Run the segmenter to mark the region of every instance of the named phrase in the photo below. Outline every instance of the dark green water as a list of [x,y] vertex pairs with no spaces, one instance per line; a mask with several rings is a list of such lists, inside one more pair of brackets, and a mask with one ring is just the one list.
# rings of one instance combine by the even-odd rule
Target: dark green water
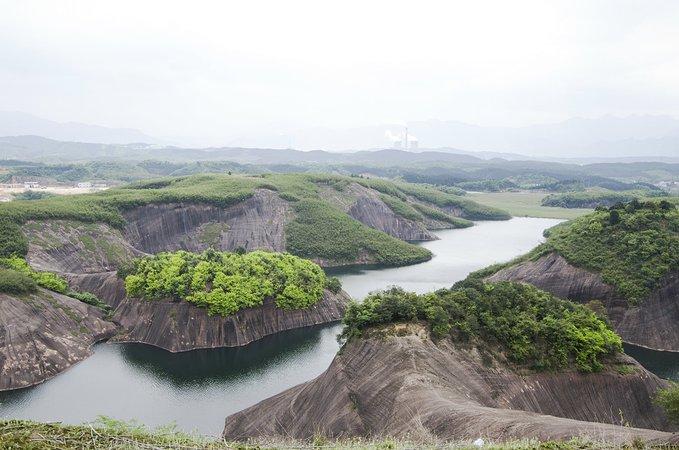
[[634,358],[638,361],[648,370],[663,378],[679,381],[679,352],[664,352],[652,350],[628,344],[624,344],[624,349],[626,353]]
[[[94,420],[99,414],[126,420],[135,419],[150,426],[163,425],[174,422],[183,430],[215,435],[220,433],[226,416],[319,375],[327,368],[339,348],[336,337],[342,327],[333,325],[291,331],[272,336],[241,348],[200,350],[176,354],[141,344],[100,344],[95,347],[94,355],[55,378],[35,387],[9,393],[0,393],[0,417],[79,423]],[[542,231],[559,221],[549,219],[516,218],[506,222],[483,222],[472,228],[439,232],[440,240],[422,244],[435,254],[430,262],[402,268],[346,270],[340,274],[345,290],[355,298],[363,298],[368,292],[392,285],[400,285],[409,290],[424,292],[451,285],[473,271],[494,263],[508,260],[526,252],[542,241]],[[639,349],[627,349],[630,353],[660,375],[677,378],[679,355],[670,355]]]

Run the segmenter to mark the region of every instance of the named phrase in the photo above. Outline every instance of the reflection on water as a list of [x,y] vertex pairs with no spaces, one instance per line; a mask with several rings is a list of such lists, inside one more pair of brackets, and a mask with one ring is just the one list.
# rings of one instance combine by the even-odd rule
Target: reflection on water
[[175,354],[154,347],[137,344],[101,344],[96,346],[94,355],[60,375],[40,385],[18,391],[0,393],[0,417],[79,423],[94,420],[99,414],[125,420],[136,419],[150,426],[157,426],[175,422],[183,430],[216,435],[221,432],[225,417],[300,383],[312,379],[326,369],[339,348],[336,337],[342,327],[336,325],[283,332],[242,348],[201,350]]
[[679,352],[665,352],[652,350],[628,344],[624,344],[624,351],[643,365],[648,370],[662,378],[679,381]]
[[[120,352],[126,363],[143,372],[158,379],[172,382],[176,387],[205,386],[217,382],[226,382],[256,376],[284,362],[315,351],[324,329],[322,326],[293,330],[277,334],[255,342],[243,347],[207,349],[172,354],[144,344],[126,344],[121,346]],[[340,330],[337,326],[331,326],[332,329]]]
[[[102,344],[96,346],[94,355],[61,375],[38,386],[9,393],[0,393],[0,417],[79,423],[92,420],[101,414],[120,419],[136,419],[150,426],[156,426],[174,422],[183,430],[218,435],[221,431],[225,417],[291,387],[314,378],[326,369],[339,348],[336,337],[342,326],[335,325],[290,331],[268,337],[244,347],[228,349],[212,349],[173,354],[157,348],[139,344]],[[542,231],[560,222],[552,219],[515,218],[509,221],[479,223],[472,228],[437,232],[440,240],[420,244],[433,252],[435,258],[425,263],[401,268],[343,269],[339,274],[345,290],[355,298],[363,298],[368,292],[394,285],[418,292],[425,292],[448,286],[466,277],[468,273],[494,263],[509,260],[528,251],[543,240]],[[662,376],[679,379],[679,354],[669,354],[626,346],[626,351],[651,370]]]

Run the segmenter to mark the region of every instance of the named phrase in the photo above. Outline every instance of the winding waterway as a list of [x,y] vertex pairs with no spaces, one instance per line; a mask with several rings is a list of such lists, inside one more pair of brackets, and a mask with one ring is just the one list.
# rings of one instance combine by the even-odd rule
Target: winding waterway
[[[336,338],[342,326],[332,325],[290,331],[266,338],[242,348],[200,350],[176,354],[141,344],[100,344],[95,347],[93,356],[53,379],[34,387],[12,392],[0,393],[0,417],[79,423],[94,420],[99,414],[126,420],[135,419],[152,427],[174,422],[182,430],[214,435],[220,434],[225,417],[288,388],[316,377],[328,367],[339,347]],[[556,224],[559,220],[531,218],[516,218],[503,222],[481,222],[469,229],[438,231],[439,240],[423,243],[434,254],[434,258],[426,263],[400,268],[347,269],[336,274],[342,279],[344,290],[359,300],[371,291],[395,285],[418,292],[424,292],[451,285],[473,271],[494,263],[508,260],[526,252],[542,241],[542,231]],[[631,348],[632,356],[650,361],[649,369],[657,368],[659,374],[679,378],[679,353],[673,361],[660,352]]]

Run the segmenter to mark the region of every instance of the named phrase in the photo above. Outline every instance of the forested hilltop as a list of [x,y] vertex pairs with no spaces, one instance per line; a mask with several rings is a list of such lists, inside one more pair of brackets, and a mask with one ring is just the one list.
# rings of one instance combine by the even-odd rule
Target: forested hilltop
[[[253,176],[231,175],[200,175],[159,179],[141,182],[97,193],[24,201],[14,201],[0,205],[0,226],[3,238],[0,244],[0,255],[26,255],[29,246],[24,234],[39,235],[43,248],[50,247],[51,237],[44,234],[44,229],[26,224],[42,221],[69,221],[104,224],[114,233],[120,229],[126,237],[143,239],[151,231],[129,230],[132,222],[140,229],[148,225],[147,215],[165,211],[159,219],[167,222],[189,220],[176,226],[172,238],[197,241],[181,246],[176,242],[133,243],[137,249],[149,253],[157,253],[161,244],[170,249],[186,248],[193,251],[209,248],[232,251],[241,246],[249,250],[260,248],[289,252],[307,258],[312,258],[325,265],[364,263],[399,265],[421,262],[432,257],[426,249],[404,242],[436,239],[428,230],[472,226],[471,220],[505,220],[510,216],[501,210],[483,206],[462,196],[428,186],[357,177],[329,175],[286,174]],[[246,220],[260,220],[258,227],[246,226]],[[65,228],[73,229],[72,225],[61,223]]]
[[371,295],[362,302],[350,304],[343,321],[345,325],[342,335],[348,338],[359,337],[377,327],[395,323],[426,322],[436,339],[452,337],[455,341],[475,346],[492,353],[499,350],[508,362],[535,370],[561,370],[574,367],[583,372],[602,371],[604,362],[622,350],[620,338],[590,310],[583,306],[559,299],[530,285],[506,282],[491,284],[472,279],[457,283],[452,289],[442,289],[430,294],[418,295],[395,288]]
[[531,283],[560,297],[584,303],[594,304],[611,322],[614,328],[627,342],[659,350],[679,351],[679,330],[676,325],[679,318],[677,303],[679,296],[679,209],[666,200],[641,202],[634,200],[626,204],[619,204],[609,208],[601,207],[594,212],[548,230],[546,242],[525,255],[507,263],[493,266],[474,273],[470,277],[483,278],[492,281],[511,280]]
[[652,291],[668,273],[679,270],[679,209],[667,201],[654,201],[640,202],[635,200],[626,204],[620,204],[607,208],[600,207],[593,213],[552,228],[548,232],[547,241],[519,260],[480,271],[476,275],[489,275],[493,272],[526,259],[535,260],[548,253],[555,252],[564,257],[569,263],[601,274],[603,281],[615,287],[617,292],[633,304],[638,303]]

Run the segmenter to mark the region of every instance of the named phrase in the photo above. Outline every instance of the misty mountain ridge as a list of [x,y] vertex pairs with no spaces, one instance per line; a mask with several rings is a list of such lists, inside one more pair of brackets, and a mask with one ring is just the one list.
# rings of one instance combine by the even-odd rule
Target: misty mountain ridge
[[168,143],[150,136],[136,129],[124,128],[116,128],[73,122],[58,122],[38,117],[27,113],[10,111],[0,111],[0,136],[16,136],[29,135],[40,136],[56,140],[66,141],[113,144],[143,143],[150,144],[166,144]]
[[[625,117],[605,116],[593,119],[575,118],[556,123],[514,127],[492,127],[469,124],[457,121],[430,120],[408,122],[409,137],[418,142],[418,147],[407,150],[419,153],[429,151],[475,156],[483,159],[500,158],[511,160],[525,159],[564,160],[639,158],[661,160],[679,158],[679,120],[667,115],[633,115]],[[264,131],[227,140],[228,145],[202,148],[205,152],[222,152],[226,149],[243,157],[245,149],[276,149],[282,151],[293,149],[304,151],[322,150],[326,152],[356,152],[364,150],[380,150],[398,147],[394,141],[406,131],[403,125],[388,124],[342,129],[320,128],[304,129],[288,133],[268,133]],[[55,122],[23,113],[0,112],[0,136],[42,136],[53,140],[74,143],[90,143],[126,145],[135,144],[140,148],[165,146],[164,158],[171,148],[175,151],[192,149],[196,146],[169,147],[171,142],[156,138],[134,129],[111,128],[95,125]],[[327,162],[326,157],[319,154],[320,162]],[[119,148],[111,157],[118,158]]]

